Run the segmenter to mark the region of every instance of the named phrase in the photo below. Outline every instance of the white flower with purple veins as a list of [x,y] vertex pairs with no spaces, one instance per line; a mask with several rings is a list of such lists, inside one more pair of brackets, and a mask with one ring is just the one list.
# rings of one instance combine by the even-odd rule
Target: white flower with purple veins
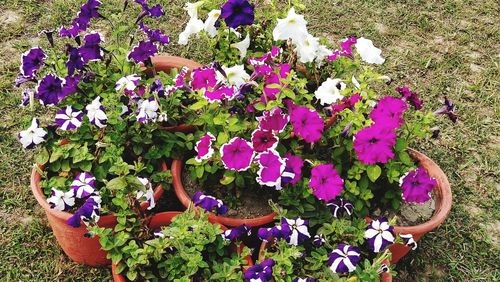
[[356,268],[356,266],[361,260],[359,248],[345,244],[339,244],[335,250],[329,255],[328,265],[331,271],[335,273],[340,273],[353,272]]
[[313,36],[309,34],[307,34],[307,36],[302,40],[296,42],[296,45],[295,52],[297,52],[299,60],[302,63],[306,63],[313,62],[316,58],[317,53],[320,45],[319,42],[319,38]]
[[321,86],[315,91],[315,97],[319,100],[322,105],[330,105],[334,103],[343,99],[345,97],[340,92],[346,88],[346,83],[343,83],[341,79],[333,79],[329,78],[323,82]]
[[145,178],[137,177],[137,178],[145,187],[145,191],[139,190],[138,189],[137,194],[136,198],[139,200],[144,199],[149,203],[149,205],[147,209],[150,210],[154,208],[156,204],[155,202],[154,195],[154,191],[152,187],[152,183],[147,179]]
[[287,242],[293,245],[298,245],[305,241],[307,239],[311,237],[310,233],[309,235],[307,224],[308,226],[308,221],[304,220],[299,217],[298,217],[294,219],[290,219],[282,218],[282,224],[285,224],[289,226],[290,230],[291,230],[287,239]]
[[365,237],[368,241],[368,243],[373,252],[378,253],[384,250],[388,246],[393,243],[395,239],[394,236],[394,227],[389,224],[386,218],[379,218],[379,219],[372,221],[367,228],[365,232]]
[[250,45],[250,37],[248,33],[247,34],[245,38],[245,39],[239,42],[231,44],[231,47],[238,49],[240,52],[240,59],[242,59],[246,57],[247,51]]
[[72,107],[71,106],[67,106],[67,107],[58,111],[55,118],[55,122],[62,131],[70,130],[78,128],[82,125],[82,121],[83,113],[82,111],[78,111]]
[[213,10],[208,13],[208,16],[204,23],[204,29],[207,34],[211,37],[213,38],[214,37],[218,34],[217,33],[216,23],[221,14],[221,10]]
[[141,79],[138,75],[134,74],[120,78],[116,83],[115,90],[118,91],[125,89],[126,94],[133,92],[136,88],[138,84]]
[[47,133],[44,129],[39,126],[39,123],[37,118],[33,118],[31,125],[28,129],[22,131],[18,134],[18,138],[19,140],[22,144],[24,148],[29,149],[34,147],[34,146],[46,141],[45,138],[47,134]]
[[356,44],[355,44],[357,51],[360,55],[363,61],[370,64],[383,64],[385,61],[385,59],[381,57],[381,49],[377,48],[374,46],[372,41],[363,37],[359,38],[358,37]]
[[59,211],[63,211],[69,208],[70,207],[74,206],[75,202],[74,192],[72,189],[66,192],[52,188],[51,191],[51,195],[48,199],[47,197],[47,202],[50,204],[51,208]]
[[250,75],[246,72],[243,65],[236,65],[232,67],[221,66],[224,71],[226,75],[227,81],[228,81],[230,85],[235,85],[233,86],[239,87],[245,83],[250,79]]
[[75,178],[75,180],[71,183],[70,187],[74,190],[74,193],[77,198],[84,198],[94,193],[94,188],[95,188],[94,184],[95,178],[90,173],[86,172],[83,172],[78,174]]
[[308,36],[307,25],[307,21],[305,20],[303,15],[299,15],[295,13],[295,9],[292,7],[289,11],[287,17],[284,19],[279,19],[277,24],[273,31],[273,37],[275,41],[293,39],[291,40],[295,43],[299,42],[303,40]]
[[107,116],[105,112],[104,113],[104,108],[100,102],[100,98],[98,95],[92,102],[92,103],[86,106],[87,116],[92,124],[96,125],[97,127],[102,128],[106,127],[107,120]]
[[139,101],[138,104],[138,112],[136,117],[139,122],[144,123],[149,123],[147,122],[152,121],[154,122],[158,116],[157,112],[159,108],[159,106],[157,102],[154,98],[150,98],[148,99]]

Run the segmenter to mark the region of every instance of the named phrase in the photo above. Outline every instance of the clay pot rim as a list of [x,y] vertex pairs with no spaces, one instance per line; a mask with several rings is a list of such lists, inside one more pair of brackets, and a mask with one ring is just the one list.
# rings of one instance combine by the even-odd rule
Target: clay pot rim
[[[277,213],[273,212],[263,216],[252,218],[233,218],[222,216],[218,216],[212,213],[210,213],[209,217],[213,217],[220,223],[224,225],[233,226],[238,226],[244,224],[253,227],[261,226],[268,223],[272,222],[277,215]],[[173,160],[171,167],[171,171],[174,190],[178,198],[183,205],[187,208],[191,205],[193,205],[192,201],[185,189],[182,182],[182,167],[183,161],[179,160]]]
[[[30,180],[31,184],[31,189],[34,196],[40,206],[48,213],[61,220],[67,221],[73,214],[68,212],[55,210],[51,208],[49,204],[48,204],[40,186],[41,176],[36,167],[33,167]],[[116,216],[112,214],[101,216],[99,222],[101,223],[110,222],[115,220]],[[154,192],[154,196],[156,200],[164,193],[163,188],[161,184],[156,186]],[[168,169],[166,162],[162,160],[162,171],[167,171]],[[141,202],[141,209],[147,209],[149,203],[145,202]],[[37,165],[39,169],[44,169],[44,165]]]

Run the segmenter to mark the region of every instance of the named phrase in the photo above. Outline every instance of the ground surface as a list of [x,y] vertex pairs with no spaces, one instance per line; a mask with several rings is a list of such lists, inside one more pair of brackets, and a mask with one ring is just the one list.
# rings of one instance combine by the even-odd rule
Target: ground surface
[[[447,221],[438,229],[424,237],[419,243],[419,248],[411,257],[398,264],[399,281],[500,281],[499,261],[500,211],[498,173],[500,165],[499,90],[499,69],[500,47],[498,2],[494,0],[470,1],[460,0],[426,1],[422,0],[406,1],[357,1],[305,0],[308,5],[307,17],[314,32],[338,41],[348,35],[363,36],[374,40],[376,46],[381,47],[386,58],[385,73],[391,76],[397,85],[407,83],[420,92],[428,107],[436,107],[441,96],[447,95],[458,105],[459,121],[455,126],[445,120],[441,126],[441,137],[428,143],[414,145],[438,162],[447,174],[452,185],[454,196],[453,209]],[[58,248],[41,210],[30,193],[29,184],[29,171],[33,162],[31,152],[25,152],[15,138],[25,120],[19,118],[21,110],[18,106],[21,94],[11,86],[18,69],[19,54],[32,46],[41,44],[36,37],[39,30],[56,27],[69,23],[82,1],[68,0],[0,0],[0,7],[0,264],[0,280],[31,281],[104,281],[110,278],[109,269],[92,269],[73,264]],[[160,1],[167,4],[167,17],[162,28],[175,38],[184,22],[184,11],[180,10],[183,1]],[[173,45],[168,49],[171,54],[198,57],[203,46],[189,50]]]

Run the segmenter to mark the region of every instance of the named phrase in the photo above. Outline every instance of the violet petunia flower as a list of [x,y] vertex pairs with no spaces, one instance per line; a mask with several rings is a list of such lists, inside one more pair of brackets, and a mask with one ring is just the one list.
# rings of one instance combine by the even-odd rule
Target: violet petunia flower
[[260,263],[261,264],[256,264],[250,267],[244,272],[243,276],[246,282],[266,282],[271,281],[273,277],[272,275],[273,267],[275,263],[276,262],[272,259],[267,259]]
[[86,106],[87,117],[88,117],[90,122],[95,125],[99,128],[103,128],[106,127],[107,123],[107,116],[105,112],[104,113],[104,108],[100,102],[100,96],[97,96],[92,102],[92,103]]
[[370,248],[373,252],[378,253],[384,250],[388,246],[394,242],[394,227],[389,224],[386,218],[383,217],[378,219],[371,222],[367,228],[364,236],[367,240]]
[[314,167],[311,171],[311,178],[308,186],[312,189],[313,193],[318,199],[323,201],[328,202],[334,199],[342,192],[344,183],[343,179],[339,175],[337,171],[332,164],[322,164]]
[[430,177],[425,169],[420,167],[407,173],[400,178],[400,186],[402,190],[402,198],[407,202],[419,203],[423,203],[431,199],[431,192],[433,188],[437,186],[437,182],[435,178]]
[[297,136],[301,137],[308,143],[314,143],[320,139],[324,129],[324,121],[320,116],[317,111],[309,109],[308,107],[300,106],[295,106],[291,109],[290,120],[293,127],[293,133]]
[[35,93],[34,89],[28,88],[27,88],[23,90],[21,94],[22,96],[21,102],[20,106],[22,107],[26,107],[30,102],[32,98],[33,98]]
[[59,37],[69,37],[73,38],[77,37],[80,32],[86,31],[90,22],[91,18],[97,18],[101,16],[98,11],[99,6],[102,4],[100,0],[89,0],[84,4],[80,8],[80,10],[77,16],[73,21],[69,28],[62,26],[59,30]]
[[133,48],[131,52],[128,53],[127,58],[128,60],[133,61],[136,63],[140,63],[146,61],[158,53],[158,49],[157,45],[153,42],[149,40],[144,40],[146,41],[139,41],[138,45]]
[[48,74],[40,80],[36,88],[35,98],[39,99],[43,105],[56,105],[62,100],[63,94],[63,86],[64,80],[60,78],[54,74]]
[[84,38],[84,43],[79,49],[79,53],[84,63],[87,63],[91,61],[97,61],[103,58],[104,53],[100,45],[104,41],[104,37],[100,33],[96,32],[92,32],[85,35]]
[[254,5],[250,4],[247,0],[229,0],[221,7],[221,18],[223,18],[228,27],[235,28],[246,25],[252,25],[254,22]]
[[259,154],[255,159],[259,165],[259,169],[257,173],[256,181],[261,185],[272,187],[281,188],[279,184],[281,179],[281,176],[285,168],[285,160],[280,157],[279,153],[274,150],[269,150],[269,151]]
[[324,235],[322,234],[318,234],[314,236],[312,244],[316,247],[320,247],[324,245],[326,243],[326,239]]
[[147,15],[155,18],[163,16],[165,13],[161,5],[158,4],[150,7],[147,1],[148,0],[133,0],[137,3],[141,5],[143,11],[141,13],[138,20],[142,19],[143,17]]
[[226,230],[222,235],[222,237],[226,240],[233,241],[240,240],[242,236],[250,236],[251,234],[251,228],[244,224],[237,227],[230,229]]
[[357,132],[354,137],[353,145],[358,158],[363,164],[372,165],[378,163],[387,163],[388,160],[394,158],[394,153],[392,148],[396,143],[396,136],[395,131],[376,124],[369,127],[367,127]]
[[95,184],[94,183],[96,179],[93,175],[87,172],[82,172],[77,175],[73,181],[70,186],[73,190],[76,198],[85,198],[89,196],[94,193],[95,188]]
[[328,265],[331,271],[335,273],[345,273],[354,271],[361,260],[360,252],[359,248],[345,244],[339,244],[336,249],[335,249],[329,254]]
[[144,186],[144,190],[138,190],[136,193],[136,199],[140,200],[144,200],[149,204],[147,208],[149,210],[153,209],[156,205],[154,195],[154,191],[152,187],[152,183],[146,178],[137,177],[137,178]]
[[34,147],[34,146],[46,141],[47,131],[40,127],[39,122],[37,118],[33,118],[32,122],[29,128],[20,132],[18,135],[18,138],[22,145],[25,149],[30,149]]
[[19,73],[16,79],[15,78],[15,82],[14,86],[17,88],[24,84],[24,83],[31,82],[35,82],[37,81],[35,77],[26,77]]
[[20,74],[24,77],[29,78],[33,78],[37,72],[44,63],[44,62],[47,57],[46,53],[42,49],[38,47],[34,47],[27,51],[21,55],[21,59]]
[[243,171],[247,170],[250,166],[253,159],[255,155],[255,152],[252,147],[251,143],[239,137],[234,137],[227,143],[223,145],[220,150],[221,155],[221,159],[226,169],[230,170]]
[[67,224],[76,228],[81,226],[80,222],[83,221],[86,226],[90,225],[92,223],[96,223],[100,220],[101,199],[99,195],[94,194],[87,198],[84,204],[67,220]]
[[217,199],[213,196],[205,195],[201,192],[196,192],[193,197],[193,201],[194,205],[200,207],[209,212],[213,212],[214,211],[219,215],[223,215],[227,213],[228,212],[228,208],[221,200]]
[[155,122],[158,116],[158,112],[159,106],[158,102],[153,98],[152,97],[144,100],[140,100],[138,103],[137,115],[136,116],[137,120],[141,123],[149,123],[150,121]]
[[197,162],[201,162],[206,159],[208,159],[213,155],[214,151],[212,147],[212,143],[216,140],[215,136],[209,132],[208,132],[198,140],[196,143],[195,148],[196,153],[197,151],[197,157],[196,155],[195,159]]
[[68,60],[65,64],[68,69],[68,75],[72,75],[74,74],[76,70],[83,70],[85,63],[80,53],[80,49],[79,48],[75,48],[69,45],[67,47],[67,51],[69,56]]
[[419,99],[418,94],[419,93],[410,90],[408,86],[404,85],[406,86],[401,87],[397,87],[396,90],[402,97],[403,101],[404,100],[411,105],[417,110],[420,110],[422,107],[423,101]]
[[270,131],[276,133],[280,133],[284,130],[290,119],[288,115],[282,111],[278,106],[269,111],[264,111],[262,116],[256,118],[259,123],[259,129],[264,130]]
[[74,206],[75,202],[74,191],[70,190],[66,192],[53,188],[51,190],[51,196],[47,198],[47,202],[49,203],[51,208],[59,211],[63,211],[69,208],[70,207]]
[[399,234],[400,238],[403,239],[404,242],[406,246],[411,247],[412,250],[416,250],[417,248],[417,244],[415,240],[414,239],[412,234]]
[[55,122],[57,124],[58,128],[65,131],[70,130],[72,130],[78,128],[82,125],[82,121],[83,113],[82,111],[78,111],[71,106],[67,106],[66,108],[61,109],[56,113]]
[[150,87],[150,91],[151,93],[156,92],[160,98],[161,97],[166,96],[166,92],[160,79],[156,78],[153,82]]
[[455,124],[458,118],[456,114],[455,115],[456,106],[451,100],[446,97],[444,97],[444,103],[443,107],[433,113],[436,115],[447,115],[450,120]]
[[140,22],[139,24],[139,28],[146,34],[151,42],[157,42],[161,44],[161,45],[170,44],[170,37],[162,33],[159,29],[153,30],[151,29],[147,26],[142,23],[144,22]]
[[392,129],[396,129],[400,127],[405,122],[403,117],[403,113],[407,110],[407,106],[405,102],[401,99],[389,96],[386,96],[380,100],[374,109],[370,113],[370,117],[378,126],[382,126],[387,127]]
[[304,220],[299,217],[292,219],[282,218],[281,221],[282,225],[288,225],[290,229],[290,231],[287,237],[285,238],[287,241],[289,243],[296,246],[303,243],[303,242],[311,237],[308,230],[308,224],[309,224],[308,220]]
[[63,101],[65,97],[66,97],[73,94],[78,92],[79,90],[78,85],[80,82],[81,78],[81,74],[77,74],[79,75],[70,76],[66,76],[64,79],[64,83],[62,88],[61,93],[59,96],[59,102]]
[[346,214],[351,217],[353,209],[354,208],[352,204],[346,200],[342,198],[337,198],[327,203],[326,206],[330,209],[332,213],[335,218],[338,218],[344,214]]
[[306,278],[296,277],[296,278],[291,281],[294,282],[316,282],[316,279],[310,278]]
[[278,144],[279,138],[270,131],[257,129],[252,132],[251,139],[252,145],[255,151],[259,153],[264,152],[275,149]]

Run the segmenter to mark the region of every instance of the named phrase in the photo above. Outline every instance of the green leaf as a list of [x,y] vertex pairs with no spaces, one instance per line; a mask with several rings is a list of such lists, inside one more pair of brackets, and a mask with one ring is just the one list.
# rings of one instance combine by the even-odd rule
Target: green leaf
[[226,173],[225,172],[224,176],[220,181],[221,184],[223,185],[227,185],[231,183],[235,180],[235,178],[234,174],[227,173],[229,172],[227,170]]
[[47,149],[46,148],[42,148],[42,149],[38,154],[36,157],[36,163],[42,165],[46,164],[48,162],[49,158],[49,154]]
[[116,191],[126,187],[127,186],[127,182],[124,177],[118,177],[111,180],[107,183],[106,187],[111,190],[115,190]]
[[382,171],[380,167],[377,165],[372,165],[374,166],[370,166],[367,168],[367,172],[369,179],[373,182],[375,182],[380,176]]

